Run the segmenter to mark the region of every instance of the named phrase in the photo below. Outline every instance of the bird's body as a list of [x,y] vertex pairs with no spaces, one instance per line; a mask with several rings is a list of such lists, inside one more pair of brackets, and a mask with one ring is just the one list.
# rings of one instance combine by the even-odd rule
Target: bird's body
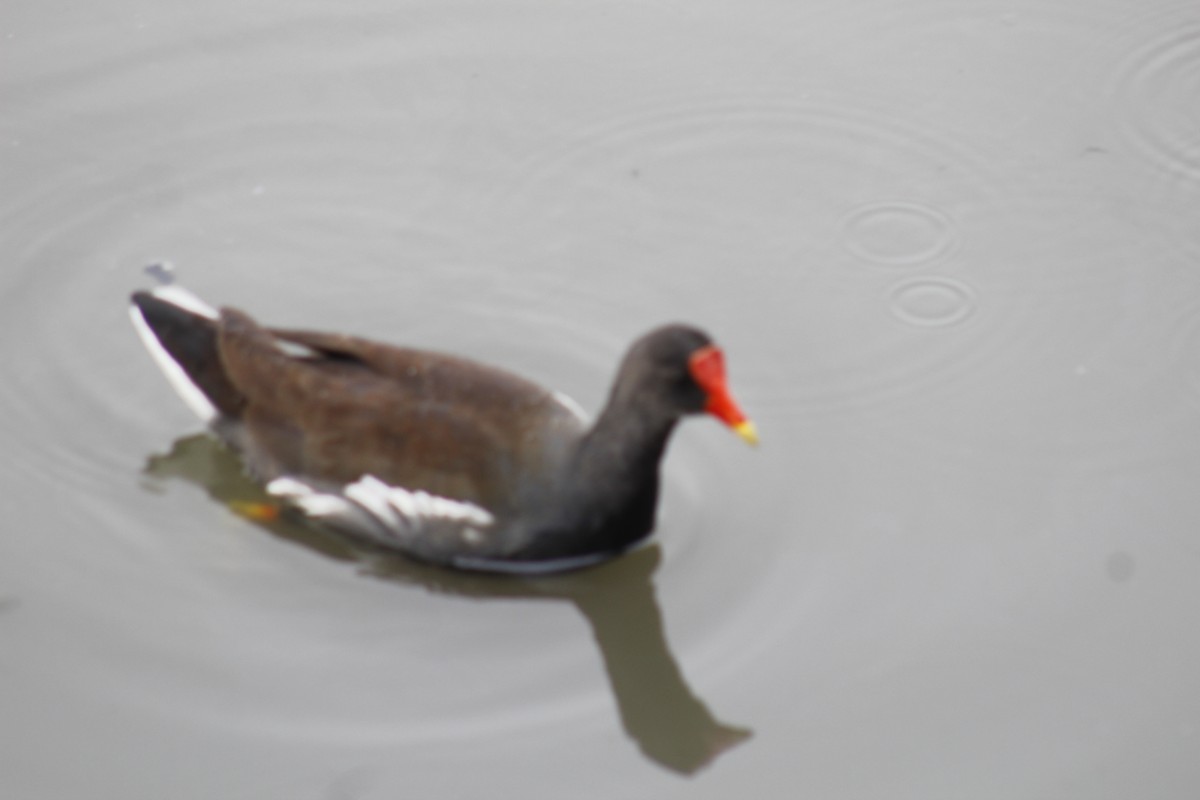
[[719,352],[704,333],[684,325],[663,327],[636,341],[625,358],[606,406],[592,425],[572,402],[512,373],[456,356],[391,346],[352,336],[263,328],[240,310],[213,310],[177,286],[134,294],[131,315],[141,337],[187,403],[242,456],[249,472],[273,495],[316,521],[433,563],[469,569],[527,572],[555,571],[595,563],[627,549],[652,531],[657,500],[659,463],[676,422],[684,415],[708,409],[750,439],[754,432],[727,393]]

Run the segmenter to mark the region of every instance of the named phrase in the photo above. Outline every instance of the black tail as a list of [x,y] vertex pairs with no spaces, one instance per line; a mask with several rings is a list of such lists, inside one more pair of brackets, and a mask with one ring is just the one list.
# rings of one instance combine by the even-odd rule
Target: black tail
[[[245,406],[245,398],[230,381],[224,370],[218,349],[216,321],[183,308],[150,292],[138,291],[131,296],[133,305],[169,359],[175,363],[199,392],[203,394],[219,413],[228,417],[238,417]],[[168,374],[168,380],[176,384],[176,377]],[[182,393],[186,391],[175,385]]]

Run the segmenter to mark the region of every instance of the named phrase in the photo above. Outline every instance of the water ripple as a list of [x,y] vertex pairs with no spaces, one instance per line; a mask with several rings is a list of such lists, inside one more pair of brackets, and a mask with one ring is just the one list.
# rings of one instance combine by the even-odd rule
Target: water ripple
[[1166,23],[1133,46],[1115,70],[1113,93],[1122,128],[1139,155],[1171,172],[1196,178],[1200,177],[1200,73],[1200,24],[1191,21],[1181,25],[1176,22]]
[[[139,473],[147,456],[197,426],[160,379],[127,325],[126,298],[145,262],[170,257],[188,285],[214,302],[239,304],[270,322],[344,329],[481,356],[549,381],[594,407],[632,330],[596,332],[554,303],[554,291],[581,293],[564,282],[523,282],[479,256],[492,253],[470,217],[479,186],[494,183],[496,138],[490,129],[448,156],[448,138],[430,132],[461,122],[460,96],[443,86],[414,88],[410,102],[440,104],[435,122],[413,126],[411,105],[286,103],[299,85],[341,97],[344,68],[367,69],[369,88],[392,97],[430,72],[402,69],[412,56],[391,37],[376,36],[365,64],[357,24],[328,33],[353,35],[330,58],[297,60],[313,72],[280,75],[252,68],[272,63],[262,49],[287,38],[271,26],[197,51],[160,46],[28,80],[22,88],[37,112],[21,116],[29,128],[56,134],[22,140],[29,192],[0,198],[0,218],[14,267],[0,271],[0,331],[8,380],[0,388],[7,470],[38,488],[21,520],[37,520],[54,535],[25,538],[42,570],[73,573],[70,618],[82,631],[64,636],[63,672],[87,663],[87,678],[62,676],[61,685],[79,685],[155,716],[178,717],[234,737],[281,736],[331,743],[439,742],[456,751],[474,739],[510,739],[515,730],[550,732],[612,718],[615,706],[640,749],[670,768],[688,772],[746,733],[718,722],[690,689],[663,636],[650,574],[622,578],[639,590],[624,619],[603,609],[607,592],[630,604],[628,587],[493,592],[453,598],[365,580],[353,571],[249,530],[251,524],[189,487]],[[605,316],[627,309],[593,297],[586,306]],[[204,100],[219,92],[235,96],[218,116]],[[612,566],[619,573],[647,560],[645,552]],[[114,614],[98,598],[127,602],[128,613]],[[240,474],[236,464],[210,472],[230,481]],[[254,75],[253,81],[223,81],[231,70]],[[147,59],[158,68],[144,87]],[[14,609],[6,588],[0,612]],[[146,489],[171,493],[160,503]]]
[[938,209],[924,204],[911,202],[881,202],[867,205],[852,212],[846,217],[843,226],[843,243],[850,252],[865,260],[893,266],[909,266],[934,262],[944,257],[953,249],[957,238],[956,227],[949,217]]
[[1193,3],[1178,3],[1147,11],[1124,22],[1122,33],[1103,43],[1103,56],[1114,65],[1108,73],[1107,94],[1115,124],[1138,163],[1150,166],[1124,178],[1128,196],[1138,199],[1130,210],[1140,227],[1154,234],[1147,238],[1146,248],[1164,246],[1187,259],[1200,258],[1200,229],[1193,211],[1200,170],[1200,93],[1200,26]]
[[975,309],[974,291],[966,283],[943,277],[922,277],[904,281],[894,288],[891,294],[891,306],[894,314],[900,319],[913,325],[935,327],[958,324],[967,319]]
[[989,204],[1003,179],[981,154],[950,137],[854,99],[798,95],[672,97],[617,117],[587,122],[568,134],[559,148],[540,153],[520,166],[518,178],[493,198],[493,212],[509,226],[537,228],[538,237],[556,231],[559,237],[575,228],[670,254],[674,248],[707,253],[710,261],[755,245],[786,251],[805,244],[838,242],[869,260],[920,262],[944,255],[959,237],[958,229]]
[[[978,287],[967,289],[967,263],[979,256],[972,238],[987,230],[1014,178],[972,145],[864,98],[766,94],[760,95],[674,97],[581,125],[562,137],[563,143],[523,162],[513,181],[489,198],[491,223],[567,284],[580,280],[604,293],[615,257],[642,262],[638,286],[661,306],[671,302],[698,309],[699,319],[716,318],[753,304],[760,319],[790,320],[787,337],[759,331],[754,343],[762,364],[791,363],[792,371],[773,370],[744,378],[765,414],[807,414],[875,403],[953,378],[967,363],[985,356],[985,342],[1003,341],[1007,317],[975,315]],[[916,325],[948,327],[972,316],[972,332],[918,343],[896,334],[896,316]],[[929,266],[954,277],[925,286],[894,287],[897,271]],[[620,283],[611,290],[629,299],[628,285]],[[569,264],[557,257],[562,251],[573,254]],[[679,281],[679,275],[697,275],[696,281]]]

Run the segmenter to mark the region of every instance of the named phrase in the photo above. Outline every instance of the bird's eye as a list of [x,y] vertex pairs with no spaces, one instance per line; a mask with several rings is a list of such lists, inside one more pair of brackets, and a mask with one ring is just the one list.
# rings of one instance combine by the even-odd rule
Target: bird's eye
[[689,369],[685,366],[673,364],[664,370],[664,375],[668,381],[674,384],[682,386],[691,386],[695,385],[695,381]]

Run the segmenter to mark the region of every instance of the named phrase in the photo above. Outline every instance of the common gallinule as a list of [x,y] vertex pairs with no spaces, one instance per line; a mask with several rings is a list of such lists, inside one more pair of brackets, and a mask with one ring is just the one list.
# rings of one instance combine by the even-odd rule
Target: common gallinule
[[347,335],[265,328],[237,309],[215,310],[178,285],[170,284],[132,295],[131,317],[139,334],[175,389],[224,441],[240,453],[249,472],[280,502],[319,522],[433,563],[467,569],[512,572],[548,572],[582,567],[612,557],[644,538],[653,529],[659,484],[659,464],[675,424],[686,415],[708,411],[753,445],[758,435],[727,389],[722,352],[704,332],[686,325],[666,325],[633,342],[620,366],[606,405],[592,424],[572,400],[503,370],[450,355],[391,346]]

